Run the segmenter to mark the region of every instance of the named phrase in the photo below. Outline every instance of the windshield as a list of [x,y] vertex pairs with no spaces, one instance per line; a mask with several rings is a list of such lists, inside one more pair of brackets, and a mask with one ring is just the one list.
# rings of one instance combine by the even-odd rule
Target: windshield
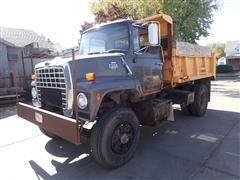
[[96,53],[100,53],[114,51],[127,51],[129,48],[128,28],[128,24],[125,22],[121,23],[115,23],[91,30],[83,34],[81,39],[80,48],[80,55],[92,54]]

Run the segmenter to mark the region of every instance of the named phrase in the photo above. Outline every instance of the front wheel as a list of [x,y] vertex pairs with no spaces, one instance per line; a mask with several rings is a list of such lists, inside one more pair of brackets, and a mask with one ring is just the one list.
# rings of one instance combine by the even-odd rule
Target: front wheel
[[129,161],[132,157],[136,149],[139,140],[140,132],[139,122],[136,116],[133,111],[127,108],[116,108],[105,113],[101,119],[99,119],[95,126],[91,135],[91,139],[90,143],[92,155],[98,163],[104,166],[112,168],[116,168],[124,164]]

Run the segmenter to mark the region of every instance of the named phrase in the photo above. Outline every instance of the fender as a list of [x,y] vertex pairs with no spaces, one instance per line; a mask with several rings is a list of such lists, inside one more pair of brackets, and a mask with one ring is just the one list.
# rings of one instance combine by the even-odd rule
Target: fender
[[[89,101],[89,109],[87,110],[89,114],[89,121],[95,121],[95,119],[101,104],[103,100],[106,95],[113,92],[131,90],[135,92],[139,97],[143,94],[139,81],[128,76],[124,77],[114,77],[108,78],[110,77],[104,78],[100,78],[91,83],[87,82],[80,82],[77,84],[78,90],[78,92],[81,92],[88,93]],[[80,113],[85,111],[81,110]],[[97,98],[98,95],[101,98]],[[80,116],[81,118],[81,113]]]

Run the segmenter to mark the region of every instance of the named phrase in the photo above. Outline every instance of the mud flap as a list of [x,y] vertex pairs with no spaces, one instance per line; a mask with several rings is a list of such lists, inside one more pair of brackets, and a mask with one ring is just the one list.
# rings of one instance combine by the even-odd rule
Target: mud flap
[[167,119],[169,121],[175,121],[174,118],[174,113],[172,103],[171,101],[170,106],[170,110],[169,115]]

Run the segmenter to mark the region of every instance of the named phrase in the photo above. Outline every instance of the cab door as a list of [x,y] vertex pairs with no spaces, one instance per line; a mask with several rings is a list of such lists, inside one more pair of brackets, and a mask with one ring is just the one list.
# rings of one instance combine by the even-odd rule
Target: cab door
[[152,47],[146,46],[146,45],[148,41],[148,32],[147,28],[145,28],[133,27],[133,39],[134,59],[134,63],[132,69],[134,77],[140,81],[141,87],[144,94],[149,94],[154,93],[160,91],[162,84],[162,68],[163,64],[161,55],[161,51],[160,46]]

